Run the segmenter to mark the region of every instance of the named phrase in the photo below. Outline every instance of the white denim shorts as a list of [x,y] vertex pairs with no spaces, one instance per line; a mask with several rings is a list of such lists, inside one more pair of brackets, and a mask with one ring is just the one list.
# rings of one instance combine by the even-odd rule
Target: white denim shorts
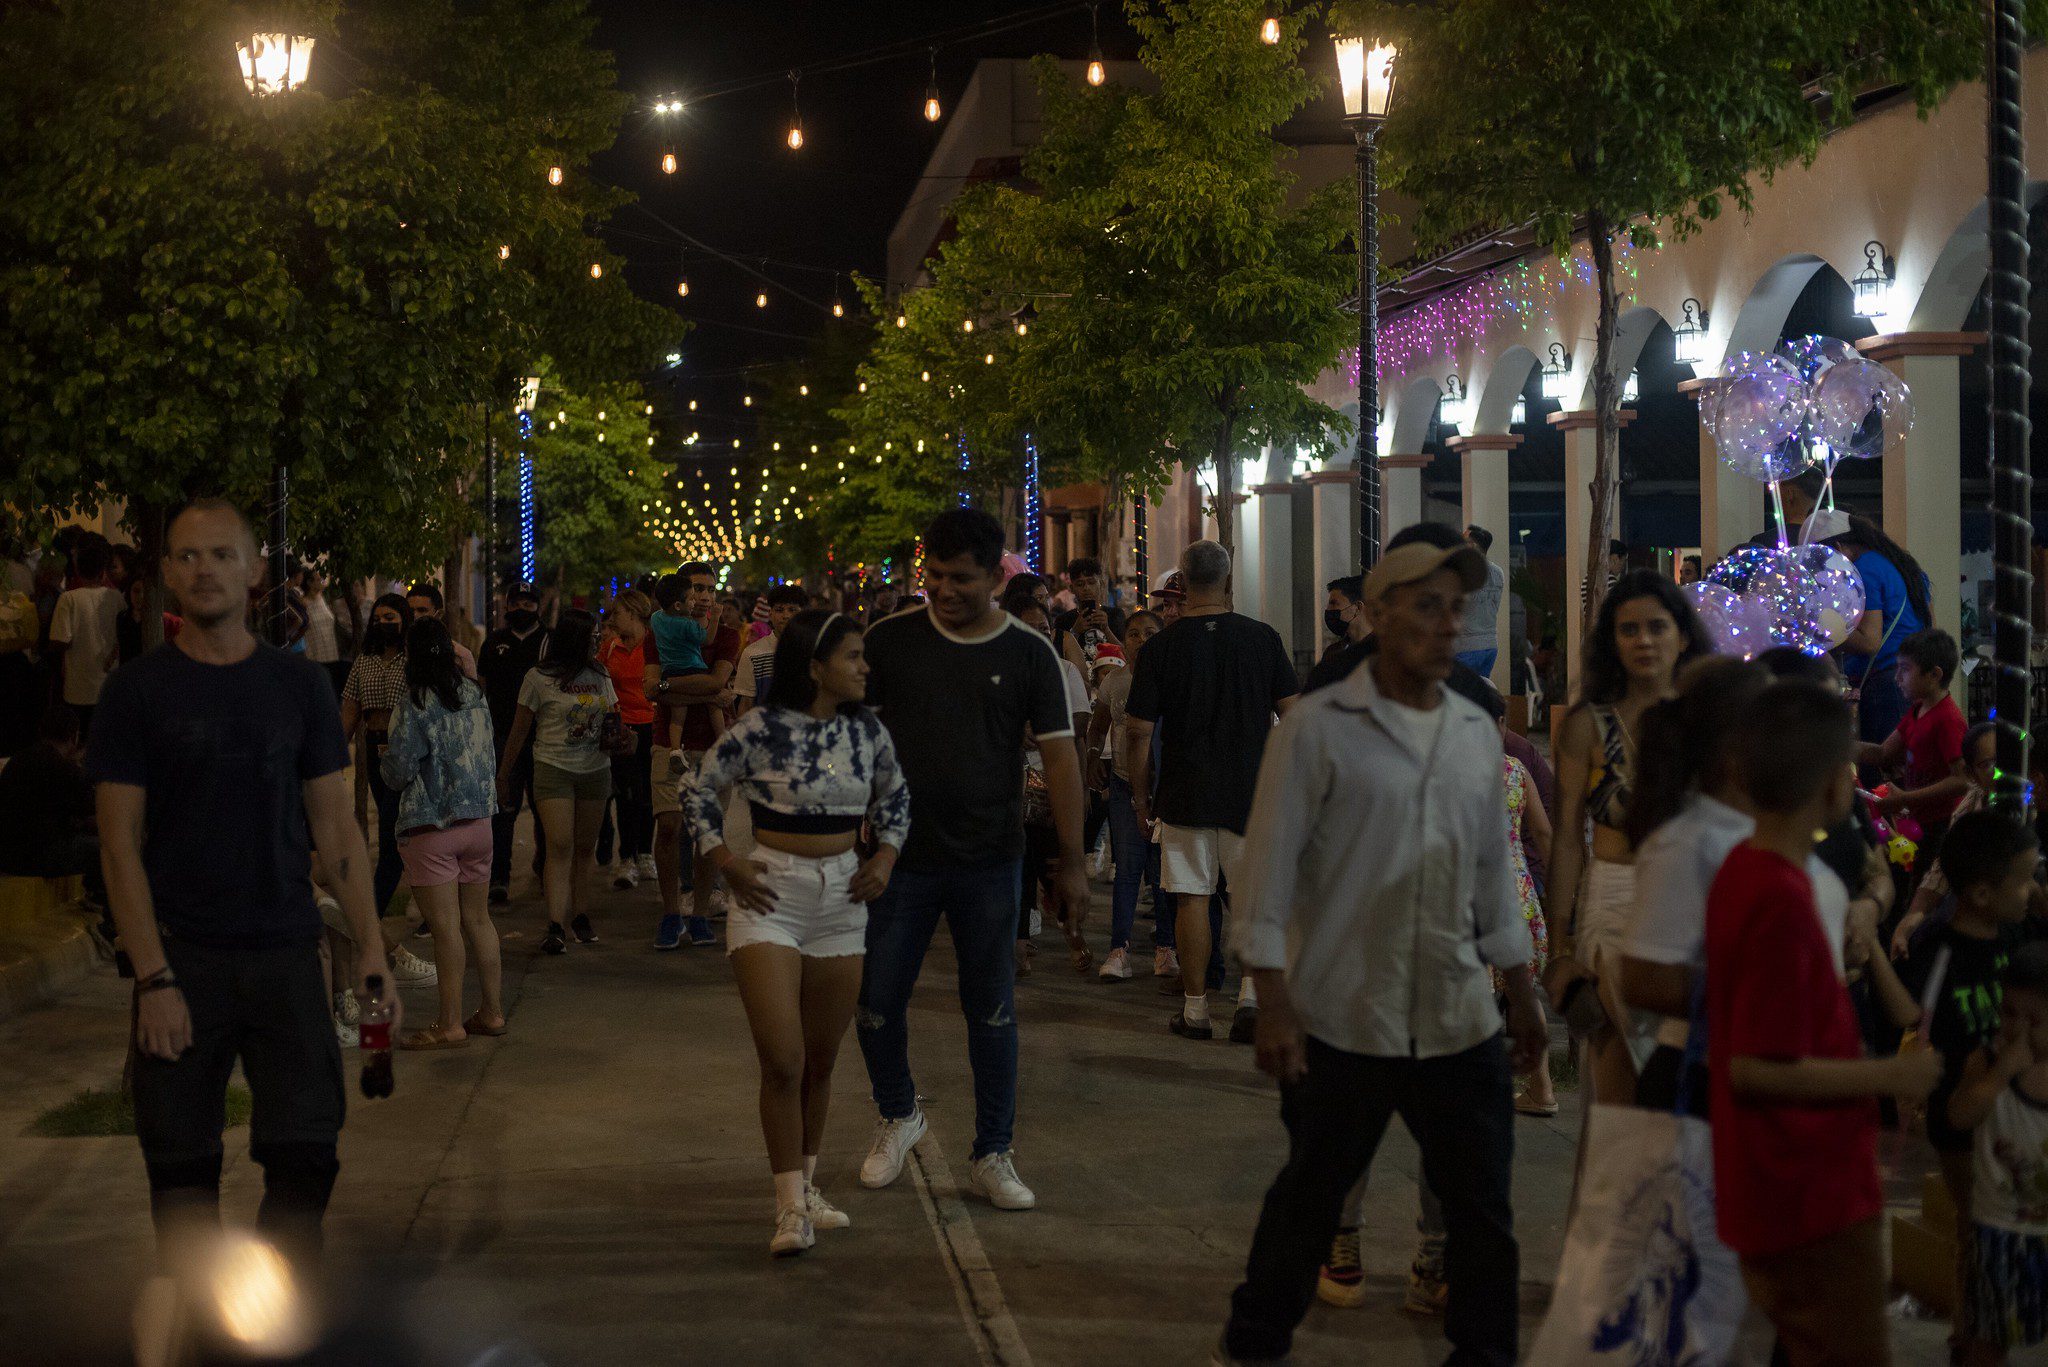
[[792,948],[809,957],[835,957],[864,954],[868,908],[851,897],[848,884],[859,866],[859,856],[853,851],[823,858],[801,856],[757,845],[747,857],[765,867],[764,881],[775,899],[774,910],[764,914],[746,908],[734,897],[727,917],[726,936],[728,955],[751,944],[772,944]]
[[1226,829],[1175,826],[1161,821],[1159,825],[1161,853],[1161,889],[1167,893],[1205,895],[1219,891],[1219,878],[1234,882],[1244,837]]

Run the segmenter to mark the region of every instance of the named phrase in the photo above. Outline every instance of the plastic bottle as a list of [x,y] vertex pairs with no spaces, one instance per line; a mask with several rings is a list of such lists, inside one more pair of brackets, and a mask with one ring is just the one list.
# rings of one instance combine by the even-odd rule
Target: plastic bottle
[[372,996],[361,1000],[359,1033],[364,1059],[360,1077],[360,1086],[364,1097],[374,1099],[390,1096],[394,1088],[391,1055],[391,1037],[392,1009],[386,997],[382,975],[371,975],[364,984]]

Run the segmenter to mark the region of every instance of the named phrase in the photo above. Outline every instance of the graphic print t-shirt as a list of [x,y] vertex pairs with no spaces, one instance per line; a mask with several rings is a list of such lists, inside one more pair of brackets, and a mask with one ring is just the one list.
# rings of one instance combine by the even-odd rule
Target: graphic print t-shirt
[[754,706],[760,706],[767,695],[772,676],[775,650],[779,644],[779,637],[771,635],[762,637],[748,644],[741,653],[732,678],[732,686],[736,697],[749,699]]
[[925,608],[902,612],[874,625],[867,634],[868,699],[890,732],[911,794],[912,826],[899,862],[909,868],[984,866],[1019,857],[1022,852],[1023,747],[1027,729],[1042,743],[1074,734],[1061,664],[1048,640],[1010,616],[986,636],[967,638],[944,631]]
[[1902,985],[1923,1007],[1924,1014],[1916,1034],[1943,1056],[1943,1075],[1927,1102],[1926,1123],[1929,1140],[1941,1152],[1960,1152],[1970,1148],[1970,1135],[1948,1124],[1947,1103],[1971,1054],[1994,1038],[1999,1028],[2002,1000],[2001,978],[2015,949],[2040,933],[2037,927],[2014,927],[1989,940],[1965,934],[1946,923],[1917,936],[1899,974]]
[[566,688],[538,668],[528,672],[517,702],[534,713],[534,760],[573,773],[588,773],[609,767],[609,757],[601,747],[603,719],[618,701],[611,679],[597,668],[584,671]]
[[1242,834],[1247,821],[1261,758],[1278,703],[1300,691],[1293,667],[1276,630],[1251,618],[1229,612],[1185,617],[1152,637],[1140,651],[1127,704],[1127,715],[1164,727],[1154,810],[1159,819],[1175,826],[1225,829]]

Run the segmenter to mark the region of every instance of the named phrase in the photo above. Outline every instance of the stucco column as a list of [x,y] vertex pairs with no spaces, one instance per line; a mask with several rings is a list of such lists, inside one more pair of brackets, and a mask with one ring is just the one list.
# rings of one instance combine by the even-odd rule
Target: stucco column
[[1356,572],[1358,539],[1354,521],[1356,514],[1356,474],[1343,468],[1313,471],[1305,477],[1312,491],[1315,580],[1312,593],[1319,604],[1322,600],[1325,586],[1329,581]]
[[[1592,518],[1591,488],[1596,460],[1598,416],[1592,409],[1552,413],[1547,422],[1559,429],[1565,441],[1564,498],[1566,530],[1563,610],[1566,621],[1565,637],[1568,692],[1575,699],[1583,662],[1583,611],[1587,569],[1586,554]],[[1610,500],[1609,527],[1601,541],[1610,539],[1618,506],[1619,450],[1615,454],[1616,497]],[[1635,417],[1632,410],[1622,410],[1618,421],[1623,428]]]
[[1911,551],[1928,575],[1934,624],[1960,639],[1960,501],[1961,457],[1959,360],[1985,341],[1982,333],[1908,333],[1873,336],[1858,341],[1857,348],[1898,375],[1910,389],[1916,415],[1909,436],[1887,431],[1882,470],[1884,529],[1892,539]]
[[1423,502],[1422,473],[1431,463],[1431,457],[1425,454],[1384,455],[1379,462],[1382,473],[1382,545],[1396,533],[1423,520]]
[[1293,604],[1296,588],[1294,577],[1293,485],[1285,482],[1256,485],[1250,490],[1255,499],[1260,596],[1254,614],[1276,630],[1291,657],[1295,649]]
[[[1703,566],[1710,566],[1729,551],[1765,529],[1766,485],[1732,470],[1721,461],[1715,439],[1702,423],[1699,427],[1700,544]],[[1719,384],[1719,377],[1705,377],[1679,383],[1678,391],[1693,397],[1697,405]]]
[[[1487,557],[1507,575],[1509,567],[1509,552],[1513,542],[1510,527],[1509,452],[1519,446],[1524,438],[1511,434],[1478,434],[1453,438],[1448,444],[1460,456],[1463,526],[1478,525],[1494,535]],[[1505,697],[1510,673],[1510,626],[1509,595],[1503,592],[1495,624],[1497,655],[1492,681]]]

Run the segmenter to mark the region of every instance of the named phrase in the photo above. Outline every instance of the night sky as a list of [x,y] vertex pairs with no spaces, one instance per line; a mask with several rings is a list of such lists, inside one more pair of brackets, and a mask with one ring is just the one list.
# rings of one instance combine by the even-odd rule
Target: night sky
[[[591,0],[600,24],[594,41],[616,55],[620,87],[637,99],[615,148],[597,161],[595,173],[641,197],[614,217],[605,236],[629,262],[629,278],[641,296],[675,309],[697,325],[685,344],[685,363],[664,398],[700,397],[721,410],[736,409],[740,367],[789,359],[828,321],[834,270],[883,275],[887,237],[943,128],[921,117],[930,62],[926,50],[855,70],[809,75],[800,84],[805,146],[795,153],[785,146],[791,103],[788,68],[835,61],[872,48],[1038,8],[1027,0],[869,0],[778,3],[759,0]],[[1079,3],[1031,27],[953,44],[937,53],[941,101],[950,112],[978,57],[1013,57],[1048,51],[1078,59],[1089,49],[1089,9]],[[759,88],[703,99],[671,119],[679,173],[662,174],[663,124],[646,106],[752,78],[767,78]],[[771,307],[755,307],[756,279],[687,245],[658,219],[750,264],[769,257]],[[1112,0],[1101,7],[1102,42],[1109,58],[1134,56],[1136,44]],[[677,275],[688,274],[690,297],[676,297]],[[839,288],[851,308],[855,295],[843,280]]]

